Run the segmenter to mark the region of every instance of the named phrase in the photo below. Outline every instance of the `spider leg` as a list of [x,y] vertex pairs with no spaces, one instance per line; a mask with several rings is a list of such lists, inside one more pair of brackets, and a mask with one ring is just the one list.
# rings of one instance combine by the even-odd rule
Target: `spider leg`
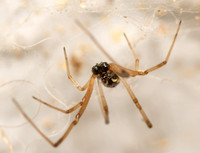
[[108,64],[110,65],[110,70],[111,70],[117,74],[118,75],[122,77],[129,77],[129,76],[133,77],[137,75],[139,75],[139,71],[133,70],[126,68],[114,63],[112,63]]
[[126,34],[124,32],[124,36],[129,46],[129,47],[133,54],[135,59],[135,70],[138,71],[139,65],[139,59],[134,50]]
[[105,55],[114,63],[116,63],[116,62],[107,52],[97,40],[92,34],[92,33],[87,30],[88,29],[84,27],[80,22],[81,21],[76,20],[75,21],[80,28],[87,34],[94,43],[103,53]]
[[152,125],[146,114],[142,108],[134,94],[131,89],[127,82],[121,77],[120,78],[120,79],[124,85],[132,99],[136,106],[138,108],[146,123],[149,128],[152,128]]
[[63,48],[64,52],[65,60],[67,72],[67,75],[70,81],[75,85],[78,90],[83,91],[88,87],[88,86],[89,81],[82,87],[74,80],[70,73],[69,65],[67,56],[65,47]]
[[97,78],[98,83],[98,87],[99,91],[102,104],[101,107],[102,105],[103,110],[103,114],[105,119],[105,123],[108,124],[109,124],[109,112],[105,97],[103,91],[101,83],[102,82],[98,79]]
[[67,110],[64,110],[57,107],[53,106],[42,100],[38,98],[33,96],[32,98],[45,105],[51,108],[56,110],[67,114],[73,112],[74,111],[81,106],[82,106],[83,102],[82,101],[77,104],[71,108]]
[[[97,40],[92,34],[92,33],[88,31],[90,30],[86,30],[88,29],[84,27],[80,22],[81,21],[76,20],[75,21],[80,28],[87,34],[97,47],[101,50],[103,54],[109,58],[112,62],[116,64],[117,63],[107,52]],[[118,73],[120,73],[122,77],[127,77],[130,75],[122,69],[117,69],[122,71]]]
[[80,118],[84,112],[86,108],[90,98],[93,90],[94,80],[97,77],[93,75],[92,76],[90,79],[89,83],[88,88],[85,95],[82,99],[82,105],[80,109],[76,115],[74,120],[73,120],[68,128],[61,138],[60,137],[56,143],[55,141],[55,143],[50,140],[35,124],[26,114],[16,100],[14,98],[13,101],[14,103],[20,111],[22,115],[26,118],[36,131],[49,143],[54,147],[55,147],[59,146],[68,135],[72,129],[78,122]]
[[181,24],[182,21],[180,21],[175,35],[172,43],[169,50],[165,60],[159,64],[155,66],[153,66],[153,67],[143,71],[139,70],[132,70],[121,66],[115,63],[110,63],[109,66],[110,64],[110,69],[117,74],[122,77],[129,77],[129,76],[133,77],[137,75],[146,75],[150,72],[155,70],[165,65],[165,63],[166,65],[170,56],[178,34]]
[[174,45],[177,37],[178,35],[178,34],[182,21],[180,20],[177,30],[174,36],[174,38],[171,45],[167,55],[164,61],[159,64],[157,64],[157,65],[150,68],[140,73],[140,75],[145,75],[152,71],[153,71],[167,64],[168,60],[170,56]]

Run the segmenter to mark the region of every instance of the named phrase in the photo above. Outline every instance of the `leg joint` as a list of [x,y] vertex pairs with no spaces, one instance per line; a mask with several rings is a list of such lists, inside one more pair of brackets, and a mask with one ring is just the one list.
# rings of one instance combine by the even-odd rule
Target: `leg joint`
[[167,61],[166,60],[162,62],[164,64],[162,65],[167,64]]

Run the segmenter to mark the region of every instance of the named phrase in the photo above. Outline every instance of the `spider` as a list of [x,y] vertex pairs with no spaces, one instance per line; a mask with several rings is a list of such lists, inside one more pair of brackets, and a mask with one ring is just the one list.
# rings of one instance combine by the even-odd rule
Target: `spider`
[[105,122],[107,125],[109,122],[109,113],[107,103],[102,88],[102,84],[109,88],[113,88],[117,86],[121,81],[127,90],[129,94],[142,116],[145,122],[149,128],[152,128],[152,124],[148,118],[146,114],[139,103],[138,100],[132,91],[129,85],[124,78],[139,76],[143,76],[167,64],[169,58],[175,42],[181,25],[181,19],[178,26],[178,27],[171,45],[167,55],[164,61],[148,69],[144,70],[138,70],[139,64],[139,60],[132,47],[125,33],[124,32],[124,36],[127,42],[129,47],[133,54],[135,59],[135,71],[121,66],[116,63],[100,44],[90,32],[78,21],[75,21],[78,25],[91,39],[96,45],[113,63],[102,62],[97,64],[92,67],[92,74],[88,82],[82,87],[74,80],[70,73],[69,65],[65,47],[63,48],[64,52],[65,59],[67,72],[67,75],[69,79],[75,86],[78,90],[82,91],[87,90],[84,96],[80,102],[68,110],[64,110],[51,105],[44,101],[33,96],[32,98],[41,103],[51,108],[56,110],[67,114],[72,112],[79,108],[80,108],[74,119],[71,123],[68,128],[62,136],[54,143],[45,135],[43,133],[27,115],[17,101],[13,97],[13,101],[21,113],[26,119],[44,139],[54,147],[58,147],[69,134],[73,127],[78,123],[86,108],[90,99],[93,90],[94,84],[95,79],[97,78],[98,85],[98,89],[100,94]]

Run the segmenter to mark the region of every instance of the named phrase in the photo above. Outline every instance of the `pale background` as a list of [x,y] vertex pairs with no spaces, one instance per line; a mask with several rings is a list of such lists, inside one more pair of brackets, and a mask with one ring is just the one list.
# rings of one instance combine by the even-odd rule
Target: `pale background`
[[[141,0],[134,1],[128,0],[93,0],[88,1],[58,0],[43,1],[35,0],[19,0],[11,1],[5,0],[0,2],[0,105],[0,153],[115,153],[199,153],[200,149],[200,93],[200,1],[174,0],[153,1]],[[76,113],[66,115],[39,104],[30,97],[37,96],[55,106],[66,109],[72,106],[81,100],[84,93],[77,90],[67,78],[64,64],[63,45],[67,48],[68,57],[70,61],[70,68],[75,79],[82,85],[88,80],[91,74],[91,67],[95,64],[102,61],[110,61],[100,51],[88,37],[75,23],[75,19],[80,20],[93,34],[113,58],[123,66],[134,69],[134,59],[122,33],[125,32],[129,38],[140,60],[140,69],[146,69],[164,60],[175,34],[179,20],[183,21],[177,40],[168,64],[144,77],[129,78],[128,82],[148,116],[153,124],[153,129],[148,129],[142,118],[122,84],[113,89],[104,88],[105,95],[108,103],[110,114],[110,124],[106,126],[100,108],[98,95],[96,89],[94,89],[90,102],[80,121],[67,138],[58,148],[53,148],[35,131],[19,112],[12,102],[12,98],[16,98],[24,110],[34,121],[38,126],[51,140],[56,141],[66,129]]]

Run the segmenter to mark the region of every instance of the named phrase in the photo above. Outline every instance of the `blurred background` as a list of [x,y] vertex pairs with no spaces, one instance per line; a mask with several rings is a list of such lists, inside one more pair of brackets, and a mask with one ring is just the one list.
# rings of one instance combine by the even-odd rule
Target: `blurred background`
[[[0,2],[1,17],[0,22],[0,153],[65,153],[69,152],[78,153],[156,153],[198,153],[200,149],[200,102],[200,24],[200,0],[159,0],[155,1],[151,0],[53,0],[44,1],[34,0],[17,0],[13,1],[5,0]],[[111,62],[75,23],[77,19],[90,31],[110,55],[121,65],[134,70],[134,58],[122,33],[126,33],[140,61],[139,69],[144,70],[157,64],[165,59],[175,34],[179,21],[182,20],[181,28],[170,58],[167,65],[147,75],[127,79],[132,89],[149,118],[153,124],[153,128],[149,129],[146,125],[123,85],[121,84],[114,88],[103,88],[109,108],[110,124],[106,125],[100,108],[98,93],[96,89],[97,83],[96,81],[92,96],[85,112],[77,125],[59,147],[54,148],[40,136],[24,118],[12,102],[12,98],[16,99],[27,114],[45,134],[54,142],[60,138],[74,118],[76,112],[69,114],[63,114],[40,104],[31,97],[35,96],[53,105],[63,109],[67,109],[80,102],[85,92],[77,90],[67,77],[63,49],[65,45],[69,59],[71,74],[83,86],[91,76],[91,67],[97,63],[104,61]]]

